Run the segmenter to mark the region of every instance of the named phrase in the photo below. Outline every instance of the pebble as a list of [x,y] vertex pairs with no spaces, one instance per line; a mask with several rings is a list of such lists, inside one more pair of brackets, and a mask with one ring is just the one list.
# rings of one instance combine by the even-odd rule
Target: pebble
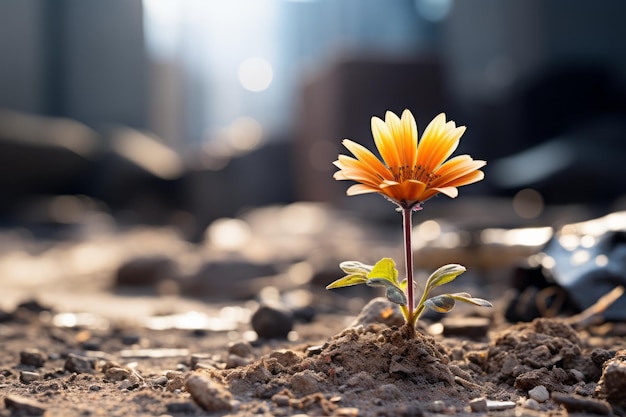
[[278,339],[285,339],[293,328],[294,320],[292,313],[286,309],[276,306],[271,306],[266,304],[260,306],[251,317],[251,323],[252,327],[257,334],[259,338]]
[[70,353],[67,358],[64,367],[66,371],[74,373],[90,373],[94,370],[93,365],[89,358]]
[[487,401],[485,398],[479,397],[481,398],[476,398],[470,401],[470,407],[473,413],[474,412],[488,412]]
[[282,394],[276,394],[270,399],[279,407],[284,407],[289,405],[290,397],[286,395]]
[[378,297],[373,299],[363,307],[361,311],[354,321],[349,327],[366,326],[370,324],[382,323],[390,327],[393,326],[400,326],[404,324],[404,318],[397,304],[392,303],[383,297]]
[[28,349],[20,352],[20,364],[29,366],[40,367],[44,366],[46,360],[46,356],[38,349]]
[[535,400],[540,403],[547,401],[550,397],[550,394],[545,386],[541,385],[539,385],[528,391],[529,396],[530,398]]
[[490,321],[488,318],[476,317],[466,317],[454,316],[452,317],[446,317],[440,321],[443,325],[443,335],[447,337],[465,337],[473,339],[481,339],[487,336],[490,325]]
[[20,396],[9,394],[4,399],[6,409],[12,410],[12,414],[19,415],[39,416],[44,414],[46,410],[44,405],[34,400],[28,399]]
[[235,342],[230,344],[228,348],[228,354],[236,355],[243,358],[251,356],[253,353],[253,349],[250,343],[246,341]]
[[173,402],[166,404],[166,408],[168,412],[188,414],[195,413],[197,409],[193,402]]
[[562,405],[570,414],[578,412],[589,413],[603,415],[612,415],[611,405],[606,401],[584,397],[572,394],[568,394],[557,392],[552,392],[552,400],[557,403]]
[[431,402],[428,407],[428,408],[431,412],[438,413],[442,413],[446,411],[446,407],[445,402],[444,402],[440,400],[436,400],[436,401]]
[[242,357],[237,355],[231,354],[227,357],[226,364],[226,368],[229,369],[235,368],[247,365],[251,363],[252,359]]
[[20,382],[27,384],[40,380],[41,378],[40,374],[33,372],[25,371],[21,371],[20,374]]
[[119,267],[116,273],[115,286],[127,286],[131,287],[144,286],[154,287],[163,280],[175,278],[177,274],[177,267],[174,261],[168,257],[159,255],[147,256],[131,259],[127,261]]
[[208,377],[198,373],[192,373],[187,376],[184,385],[186,390],[191,396],[195,403],[207,411],[211,412],[224,411],[228,411],[232,410],[232,405],[233,397],[231,393],[222,386]]
[[167,384],[168,380],[166,376],[164,375],[162,375],[151,380],[151,385],[154,386],[164,386]]
[[488,411],[501,411],[509,409],[512,409],[516,407],[516,403],[509,401],[503,401],[487,400],[487,405]]
[[538,401],[532,398],[529,398],[524,401],[523,406],[525,408],[533,410],[538,410],[540,409],[540,405]]
[[106,370],[105,375],[105,379],[112,381],[122,381],[130,378],[132,372],[128,369],[117,367],[111,367]]

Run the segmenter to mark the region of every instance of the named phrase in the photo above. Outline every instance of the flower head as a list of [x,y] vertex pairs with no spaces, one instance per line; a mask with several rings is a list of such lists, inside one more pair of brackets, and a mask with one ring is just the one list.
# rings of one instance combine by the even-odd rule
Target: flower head
[[340,155],[334,163],[339,169],[334,175],[334,179],[357,181],[347,191],[348,196],[370,193],[379,193],[403,208],[416,208],[423,202],[440,193],[453,198],[458,195],[458,188],[484,179],[484,173],[478,169],[487,164],[481,160],[474,160],[468,155],[460,155],[448,160],[457,147],[460,139],[465,130],[464,126],[457,127],[453,121],[447,121],[444,113],[439,114],[426,128],[418,144],[418,133],[415,119],[409,110],[405,110],[400,118],[392,112],[387,111],[384,121],[376,116],[371,118],[371,127],[374,140],[382,161],[365,147],[348,139],[343,140],[343,144],[355,157]]

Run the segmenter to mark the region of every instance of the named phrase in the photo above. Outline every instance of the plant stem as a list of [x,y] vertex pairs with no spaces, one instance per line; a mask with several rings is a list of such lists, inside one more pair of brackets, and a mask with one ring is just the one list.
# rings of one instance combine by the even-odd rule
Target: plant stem
[[413,263],[412,238],[412,208],[406,208],[402,207],[404,239],[405,263],[405,267],[407,283],[407,317],[407,324],[412,327],[414,326],[414,294]]

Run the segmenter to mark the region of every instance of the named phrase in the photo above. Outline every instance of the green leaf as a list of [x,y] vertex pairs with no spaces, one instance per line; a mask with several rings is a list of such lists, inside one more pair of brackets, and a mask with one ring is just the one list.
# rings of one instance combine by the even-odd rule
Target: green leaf
[[386,290],[386,298],[390,301],[396,304],[403,305],[407,305],[407,298],[404,292],[400,289],[394,286],[388,286]]
[[326,286],[326,289],[332,289],[351,286],[366,283],[367,279],[362,275],[355,274],[353,275],[348,275],[335,281],[330,284]]
[[360,262],[356,261],[345,261],[340,263],[340,267],[346,274],[353,275],[365,275],[370,272],[373,268],[373,266],[364,264]]
[[460,301],[478,306],[485,307],[493,307],[493,306],[489,301],[479,298],[475,298],[470,295],[471,294],[465,293],[456,293],[454,294],[450,294],[450,296],[459,301]]
[[374,278],[382,278],[393,283],[395,286],[399,286],[398,277],[398,271],[395,266],[395,262],[390,258],[383,258],[374,265],[372,270],[367,274],[367,278],[373,279]]
[[450,311],[454,308],[455,304],[455,298],[448,294],[444,294],[442,295],[436,296],[426,300],[424,303],[425,306],[435,311],[442,313],[446,313]]
[[454,280],[461,274],[467,270],[464,266],[457,264],[449,264],[441,267],[432,273],[427,281],[426,288],[429,292],[432,288],[446,284]]

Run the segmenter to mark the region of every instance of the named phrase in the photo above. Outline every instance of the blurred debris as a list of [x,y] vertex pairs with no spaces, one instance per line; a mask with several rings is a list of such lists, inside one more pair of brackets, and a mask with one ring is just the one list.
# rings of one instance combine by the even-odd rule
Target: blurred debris
[[274,338],[285,339],[292,330],[294,323],[294,318],[292,313],[288,310],[280,306],[266,304],[260,306],[254,313],[251,318],[251,323],[252,327],[257,334],[259,338]]
[[526,265],[518,269],[514,278],[514,286],[518,291],[518,296],[512,301],[507,310],[506,317],[510,321],[531,319],[540,315],[549,316],[566,313],[573,314],[582,313],[573,320],[584,321],[595,318],[599,321],[626,321],[626,298],[622,296],[623,288],[626,284],[626,212],[615,212],[602,217],[583,222],[568,224],[561,227],[547,243],[541,252],[528,258]]

